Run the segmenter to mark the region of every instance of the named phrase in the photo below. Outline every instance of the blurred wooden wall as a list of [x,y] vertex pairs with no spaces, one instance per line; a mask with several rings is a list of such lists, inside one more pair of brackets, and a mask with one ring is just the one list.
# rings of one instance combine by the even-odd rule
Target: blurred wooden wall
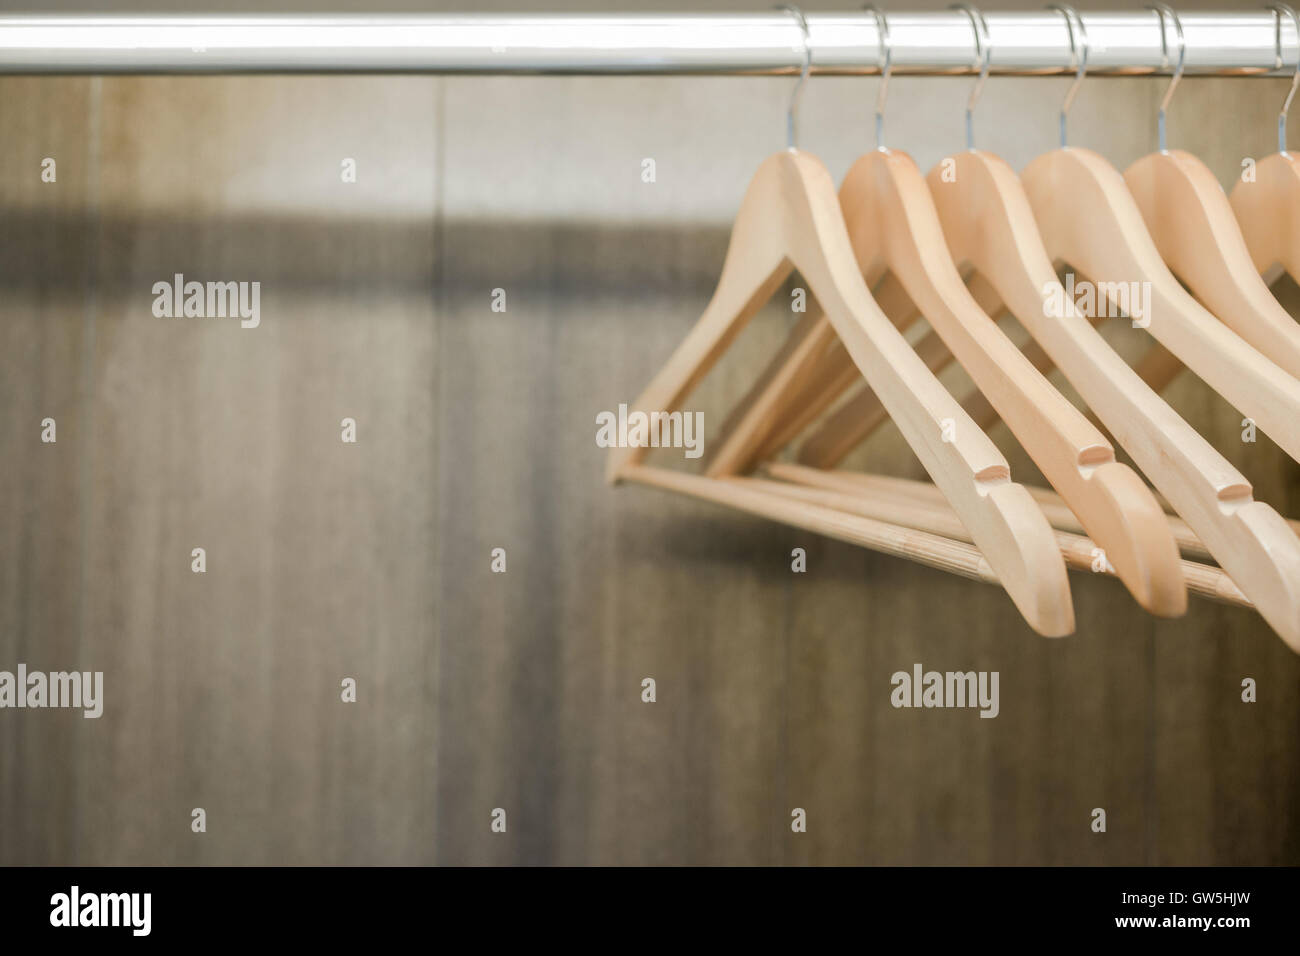
[[[0,863],[760,863],[1270,864],[1300,862],[1300,661],[1253,614],[1194,599],[1183,621],[1147,617],[1116,583],[1073,575],[1079,632],[1056,642],[1034,636],[999,590],[659,492],[604,486],[594,416],[634,397],[701,312],[721,263],[732,213],[757,162],[781,144],[787,80],[463,78],[0,79],[0,668],[103,670],[107,697],[101,720],[62,711],[0,711]],[[1243,157],[1269,153],[1284,81],[1187,80],[1170,115],[1171,142],[1198,153],[1229,183]],[[1169,397],[1282,511],[1300,516],[1300,469],[1266,440],[1243,445],[1237,413],[1188,375]],[[1154,147],[1153,117],[1163,80],[1092,82],[1076,106],[1071,137],[1123,165]],[[991,80],[976,121],[981,143],[1019,166],[1054,144],[1062,80]],[[960,143],[966,80],[906,79],[891,89],[890,138],[926,168]],[[838,178],[869,142],[874,81],[823,80],[809,86],[803,136]],[[889,675],[913,665],[1001,672],[1001,715],[892,709]],[[152,316],[152,283],[186,278],[262,282],[261,325]],[[698,392],[713,428],[793,322],[776,306],[762,313]],[[923,472],[890,427],[856,456],[854,464],[918,478]],[[1004,429],[996,429],[1018,478],[1041,481]],[[808,549],[808,573],[790,573],[791,548]],[[1240,703],[1242,678],[1259,681],[1259,703]],[[808,833],[789,832],[793,807],[808,811]],[[1090,832],[1092,808],[1107,809],[1108,833]],[[44,417],[57,419],[57,444],[39,442]],[[356,445],[339,440],[343,417],[358,421]],[[42,158],[57,159],[58,183],[40,181]],[[344,677],[357,679],[358,703],[339,701]],[[193,547],[207,549],[207,573],[190,572]],[[207,833],[190,832],[193,807],[207,810]],[[489,572],[496,547],[507,549],[507,574]],[[507,810],[508,833],[489,832],[496,807]],[[645,676],[657,680],[658,702],[640,702]],[[358,182],[341,182],[343,159],[356,159]],[[641,182],[642,159],[656,159],[656,183]]]

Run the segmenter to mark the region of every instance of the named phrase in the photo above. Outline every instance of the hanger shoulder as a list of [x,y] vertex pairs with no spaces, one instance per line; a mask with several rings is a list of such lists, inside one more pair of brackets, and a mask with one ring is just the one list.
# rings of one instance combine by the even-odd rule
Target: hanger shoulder
[[[766,369],[761,380],[732,411],[720,432],[718,452],[710,458],[706,473],[715,476],[740,473],[777,454],[848,389],[857,384],[857,394],[828,419],[822,430],[829,426],[837,433],[826,437],[823,452],[834,448],[837,462],[889,416],[869,387],[865,385],[823,314],[809,327],[805,319],[798,322],[780,351]],[[879,307],[901,332],[920,314],[894,276],[886,275],[871,295]],[[938,372],[953,359],[940,340],[936,346],[927,340],[917,344],[917,351],[931,371]],[[871,408],[866,416],[853,416],[850,410],[858,405]],[[932,352],[939,360],[931,361]]]
[[1259,275],[1227,197],[1214,175],[1199,159],[1181,150],[1151,154],[1135,162],[1124,174],[1125,182],[1165,263],[1185,283],[1208,310],[1249,343],[1293,376],[1300,376],[1300,327],[1274,298]]
[[[859,393],[870,392],[843,345],[832,333],[832,342],[801,378],[799,386],[782,409],[779,422],[759,444],[751,459],[753,463],[767,460],[786,447],[842,395],[856,386]],[[872,297],[880,309],[900,331],[905,331],[911,320],[920,316],[902,288],[890,275],[872,293]],[[888,415],[876,399],[882,420],[888,420]],[[927,362],[932,371],[939,370]]]
[[[836,466],[887,419],[877,399],[868,387],[861,387],[852,399],[828,416],[800,446],[797,460],[803,464],[825,468]],[[882,309],[900,330],[909,328],[921,315],[894,275],[887,274],[872,293]],[[915,350],[931,371],[938,373],[952,363],[954,356],[940,337],[932,329],[916,343]],[[1002,308],[997,294],[976,274],[967,287],[983,312],[993,315]],[[977,388],[974,393],[979,399],[962,401],[962,406],[983,431],[997,420],[996,412],[984,420],[980,419],[991,407]],[[838,390],[831,398],[838,397]]]
[[1151,299],[1144,320],[1151,335],[1276,441],[1294,458],[1300,458],[1300,383],[1213,316],[1184,290],[1163,262],[1122,176],[1101,157],[1086,149],[1057,149],[1031,162],[1020,176],[1046,247],[1053,259],[1067,261],[1104,286],[1124,291],[1136,286],[1138,296],[1149,290]]
[[1109,428],[1143,422],[1151,441],[1168,449],[1148,458],[1147,464],[1158,466],[1166,457],[1206,480],[1204,490],[1214,495],[1243,481],[1157,394],[1147,387],[1078,310],[1058,280],[1036,226],[1028,198],[1013,170],[1002,160],[985,153],[972,152],[957,158],[957,182],[945,183],[932,173],[929,181],[954,260],[969,263],[1044,349]]
[[865,155],[850,169],[839,195],[859,264],[871,279],[888,267],[1055,488],[1064,496],[1138,601],[1154,613],[1173,616],[1185,612],[1186,593],[1177,549],[1161,508],[1138,476],[1116,460],[1110,443],[1035,368],[972,297],[951,258],[927,182],[907,154],[881,150]]
[[944,235],[924,178],[909,157],[902,153],[880,150],[862,157],[851,169],[841,189],[841,201],[857,258],[869,281],[876,280],[888,268],[979,387],[1001,408],[1008,425],[1022,424],[1022,440],[1032,455],[1050,442],[1054,455],[1066,450],[1071,466],[1107,454],[1107,441],[1035,371],[972,297],[948,253]]
[[[792,267],[799,270],[854,362],[875,389],[936,484],[943,489],[1022,614],[1040,634],[1059,635],[1073,630],[1073,613],[1065,567],[1045,518],[1024,489],[1010,481],[1006,461],[984,434],[973,426],[875,305],[858,271],[833,184],[824,166],[811,155],[791,150],[776,154],[761,165],[743,200],[718,288],[704,314],[675,355],[636,402],[636,412],[671,412],[727,345],[740,327],[762,304]],[[615,481],[641,470],[646,449],[615,449],[606,472]],[[945,441],[945,420],[958,421],[955,440]]]
[[1029,199],[1009,165],[987,154],[974,153],[958,158],[957,185],[930,180],[943,226],[957,261],[969,261],[994,287],[1142,469],[1277,631],[1294,647],[1300,638],[1300,537],[1280,533],[1285,523],[1268,505],[1252,500],[1249,482],[1193,429],[1116,354],[1059,285],[1036,227]]
[[[803,276],[850,355],[910,440],[923,444],[941,436],[944,418],[962,418],[953,400],[921,362],[873,300],[863,280],[828,173],[820,163],[803,153],[787,154],[787,225],[789,240],[788,258]],[[959,434],[943,442],[963,464],[963,472],[977,481],[1007,476],[1006,461],[982,432],[972,428],[969,435]]]
[[[796,459],[802,464],[820,468],[830,468],[837,465],[874,431],[888,420],[887,413],[870,387],[864,386],[832,413],[807,440],[801,443]],[[939,336],[931,331],[915,344],[916,353],[931,371],[936,373],[951,362],[952,354]]]
[[1230,202],[1257,271],[1271,275],[1274,266],[1283,267],[1295,280],[1300,281],[1300,159],[1289,153],[1275,153],[1257,162],[1251,176],[1237,182],[1230,193]]
[[[809,154],[792,151],[782,154],[782,194],[787,204],[785,220],[788,258],[804,278],[847,351],[933,479],[957,511],[1022,613],[1041,634],[1066,633],[1074,627],[1065,569],[1045,518],[1021,486],[1010,481],[1008,464],[985,434],[976,428],[880,310],[864,283],[830,176],[823,165]],[[1046,568],[1035,567],[1036,560],[1048,563]]]
[[1019,175],[1045,248],[1054,262],[1064,261],[1100,280],[1130,276],[1148,283],[1171,298],[1181,287],[1165,265],[1119,172],[1098,154],[1086,149],[1071,147],[1051,151],[1031,161]]
[[[702,316],[632,406],[632,410],[670,412],[680,407],[682,401],[713,365],[747,323],[788,276],[792,268],[785,255],[782,223],[785,215],[785,201],[780,191],[780,153],[764,161],[749,185],[734,224],[718,284]],[[612,483],[619,481],[625,468],[643,461],[650,449],[643,447],[620,447],[611,449],[606,462],[606,479]]]

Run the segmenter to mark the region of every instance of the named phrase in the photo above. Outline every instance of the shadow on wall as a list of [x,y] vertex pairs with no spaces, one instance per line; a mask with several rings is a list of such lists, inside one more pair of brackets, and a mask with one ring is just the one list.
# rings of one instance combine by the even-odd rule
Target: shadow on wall
[[243,218],[217,214],[201,218],[121,217],[51,213],[24,209],[0,213],[6,226],[0,234],[0,283],[10,287],[55,286],[65,291],[72,280],[84,285],[93,274],[100,288],[115,291],[140,284],[143,295],[154,280],[170,281],[176,271],[201,281],[209,279],[255,280],[308,287],[324,293],[339,287],[380,284],[406,287],[489,288],[506,280],[517,286],[542,286],[560,292],[625,292],[630,286],[645,294],[709,293],[720,269],[730,229],[711,224],[613,226],[597,221],[540,221],[348,219],[337,217]]

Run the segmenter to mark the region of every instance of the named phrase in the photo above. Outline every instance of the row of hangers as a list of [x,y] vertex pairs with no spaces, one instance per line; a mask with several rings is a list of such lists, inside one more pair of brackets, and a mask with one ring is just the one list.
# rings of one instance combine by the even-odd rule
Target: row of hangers
[[[665,488],[1002,586],[1031,627],[1045,637],[1070,634],[1075,624],[1066,568],[1101,570],[1118,578],[1142,607],[1163,618],[1185,613],[1188,591],[1255,608],[1292,649],[1300,653],[1300,526],[1253,497],[1250,482],[1161,398],[1159,392],[1185,365],[1294,457],[1300,460],[1300,325],[1274,300],[1267,283],[1281,268],[1300,280],[1300,161],[1285,150],[1285,117],[1300,81],[1300,63],[1278,121],[1279,152],[1257,163],[1255,183],[1237,183],[1230,198],[1204,164],[1186,152],[1165,149],[1165,111],[1183,73],[1185,44],[1179,16],[1164,3],[1155,4],[1167,63],[1166,20],[1178,38],[1177,65],[1158,112],[1159,149],[1121,173],[1095,152],[1065,145],[1068,110],[1087,72],[1088,40],[1079,13],[1061,4],[1077,72],[1061,112],[1061,147],[1032,161],[1019,176],[1005,161],[973,146],[973,111],[989,71],[991,48],[983,15],[964,3],[975,33],[979,72],[966,107],[967,150],[925,176],[907,154],[883,146],[883,112],[892,67],[887,17],[874,8],[883,62],[876,111],[877,148],[854,163],[838,192],[824,164],[795,146],[795,112],[812,63],[807,24],[798,8],[787,7],[803,29],[804,62],[787,116],[789,148],[763,161],[743,197],[715,293],[700,319],[634,404],[637,411],[676,411],[741,329],[796,269],[821,309],[807,312],[711,444],[703,475],[647,465],[645,447],[615,448],[607,463],[607,478]],[[1152,296],[1146,329],[1160,346],[1133,368],[1116,353],[1060,285],[1054,263],[1064,263],[1102,290],[1148,282]],[[843,457],[886,419],[893,419],[934,483],[840,470]],[[1049,490],[1019,485],[984,429],[1002,419],[1053,487]],[[977,388],[959,403],[935,374],[955,358]],[[1044,377],[1054,364],[1096,416],[1087,418]],[[1017,318],[1034,340],[1023,352],[995,323],[1005,309]],[[902,334],[920,315],[932,329],[913,346]],[[1104,426],[1155,488],[1117,459]],[[815,423],[791,463],[776,456]],[[1282,15],[1300,25],[1294,10],[1276,5],[1279,63]],[[823,414],[852,388],[857,391],[828,416]]]

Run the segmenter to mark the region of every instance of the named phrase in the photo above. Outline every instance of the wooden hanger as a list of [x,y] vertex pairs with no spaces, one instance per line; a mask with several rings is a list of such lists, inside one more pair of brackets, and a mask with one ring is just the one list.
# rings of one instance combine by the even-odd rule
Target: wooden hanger
[[[1177,550],[1161,508],[1139,477],[1127,466],[1116,461],[1111,445],[1074,407],[1041,376],[971,297],[946,249],[943,233],[926,183],[912,159],[904,153],[881,148],[860,158],[851,168],[839,193],[858,267],[872,285],[888,271],[892,273],[1009,426],[1046,477],[1069,503],[1138,602],[1154,613],[1173,617],[1186,611],[1186,594]],[[980,45],[982,68],[976,92],[987,73],[987,44]]]
[[[681,471],[640,464],[628,465],[622,474],[625,480],[671,491],[726,506],[794,527],[909,560],[975,580],[1002,585],[1010,592],[1011,587],[999,577],[992,564],[978,548],[967,542],[974,536],[968,531],[956,539],[889,520],[874,519],[868,515],[814,501],[797,501],[768,487],[747,485],[734,478],[714,479]],[[966,528],[945,501],[943,506],[960,527]],[[1225,600],[1232,600],[1229,588],[1224,588]]]
[[[709,474],[716,475],[746,473],[784,448],[841,395],[854,386],[860,386],[860,394],[872,395],[823,313],[814,310],[797,323],[754,387],[734,408],[717,439],[716,454],[707,457]],[[919,318],[919,312],[895,278],[888,274],[871,294],[880,308],[901,331],[907,327],[898,320]],[[930,332],[916,344],[915,351],[933,372],[952,361],[952,356],[936,333]],[[889,417],[877,399],[871,411],[882,421]]]
[[1255,167],[1253,182],[1237,182],[1230,196],[1230,202],[1256,270],[1263,275],[1266,284],[1270,284],[1284,271],[1300,282],[1300,159],[1289,153],[1276,153],[1259,160]]
[[[1156,349],[1138,366],[1139,375],[1158,391],[1186,364],[1263,429],[1294,458],[1300,455],[1300,383],[1241,337],[1218,325],[1213,316],[1184,290],[1166,266],[1142,219],[1142,214],[1122,178],[1100,156],[1083,149],[1063,148],[1036,159],[1022,174],[1042,233],[1054,257],[1088,273],[1093,280],[1146,282],[1152,291],[1152,314],[1160,319],[1149,324],[1149,331],[1167,350]],[[1281,336],[1288,335],[1278,321],[1273,328]]]
[[[725,464],[740,472],[774,455],[793,440],[854,383],[859,386],[856,394],[827,418],[797,452],[800,463],[823,468],[834,467],[887,418],[877,396],[859,381],[843,374],[852,367],[841,347],[825,349],[804,376],[810,383],[800,388],[782,387],[781,377],[771,368],[738,412],[757,402],[764,401],[765,415],[746,418],[738,414],[723,435],[736,455]],[[887,275],[873,290],[874,297],[898,328],[907,329],[921,315],[893,275]],[[917,342],[917,351],[932,371],[938,372],[954,358],[934,331]],[[1003,308],[998,295],[978,273],[964,277],[974,298],[984,312],[998,316]],[[977,387],[960,404],[982,428],[997,422],[999,416]],[[882,14],[875,14],[882,43],[883,74],[876,109],[877,141],[883,125],[883,106],[889,71],[888,26]],[[788,344],[773,362],[781,364],[786,354],[799,348],[802,337],[822,335],[826,324],[821,320],[812,325],[801,323],[792,331]],[[1065,116],[1086,71],[1087,45],[1084,41],[1078,74],[1062,109],[1062,139],[1064,143]],[[1049,371],[1053,362],[1035,342],[1023,352],[1039,372]],[[1184,367],[1175,360],[1142,371],[1169,377]],[[1075,47],[1074,24],[1065,8],[1056,7],[1065,13],[1073,51]],[[977,47],[982,43],[977,15],[968,11],[977,32]],[[986,74],[982,57],[981,78],[972,94],[972,102]],[[971,112],[968,108],[967,119],[969,132]]]
[[1222,323],[1184,290],[1165,264],[1146,227],[1142,214],[1123,178],[1101,155],[1075,147],[1063,147],[1033,160],[1020,175],[1047,250],[1056,261],[1065,261],[1098,282],[1098,294],[1134,283],[1150,291],[1150,315],[1143,318],[1151,335],[1291,455],[1300,460],[1300,382]]
[[[799,271],[855,363],[877,393],[931,477],[947,497],[1018,608],[1033,628],[1044,635],[1061,635],[1073,630],[1073,613],[1064,564],[1048,522],[1023,487],[1010,481],[1008,464],[987,437],[975,427],[875,305],[859,271],[829,173],[815,157],[791,148],[766,159],[749,185],[736,220],[718,286],[704,314],[636,402],[635,411],[674,411],[742,328],[794,268]],[[645,447],[613,448],[607,463],[607,477],[612,483],[633,475],[648,451]],[[793,139],[793,108],[788,124]]]
[[1157,395],[1108,345],[1091,323],[1079,313],[1059,283],[1037,230],[1028,200],[1012,168],[996,157],[972,150],[955,158],[955,178],[947,182],[937,167],[928,178],[951,254],[958,263],[974,267],[1049,355],[1143,471],[1288,645],[1300,652],[1300,540],[1276,510],[1252,498],[1250,483]]
[[[1300,281],[1300,161],[1288,152],[1286,144],[1286,127],[1288,111],[1300,82],[1300,59],[1278,119],[1278,152],[1256,162],[1251,179],[1240,180],[1231,191],[1230,202],[1256,270],[1264,275],[1269,285],[1283,269],[1296,281]],[[1278,39],[1277,62],[1281,65],[1281,16],[1284,11],[1291,17],[1300,36],[1300,16],[1289,6],[1278,4],[1270,7],[1278,18]]]
[[[738,403],[718,436],[717,454],[709,459],[712,475],[745,473],[789,445],[805,428],[850,388],[859,384],[863,393],[873,396],[822,312],[811,312],[808,319],[797,324],[754,388]],[[872,296],[890,320],[903,315],[919,315],[905,292],[893,276],[886,276]],[[930,333],[916,345],[916,352],[933,372],[951,360],[951,355],[936,334]],[[889,417],[876,399],[875,410],[883,421]],[[792,363],[787,356],[800,356]],[[805,364],[805,356],[815,356]]]
[[[1042,634],[1067,634],[1074,625],[1064,566],[1045,518],[1021,486],[1011,482],[1005,459],[973,425],[876,306],[858,271],[830,177],[819,161],[804,152],[787,151],[772,156],[761,165],[743,198],[716,292],[699,321],[633,405],[633,410],[670,412],[681,407],[681,403],[744,326],[794,268],[799,270],[862,374],[867,377],[933,479],[942,488],[1029,623]],[[648,447],[612,448],[605,473],[615,483],[645,459]],[[945,418],[953,422],[952,441],[945,441]]]
[[[1293,649],[1300,650],[1300,537],[1271,507],[1251,499],[1249,483],[1142,381],[1140,377],[1113,352],[1060,286],[1038,234],[1027,199],[1011,167],[992,155],[973,151],[955,157],[948,177],[933,169],[928,179],[952,256],[958,263],[973,267],[986,285],[979,285],[982,306],[999,315],[1005,302],[1074,385],[1224,568],[1246,587],[1263,615]],[[1069,105],[1086,66],[1086,53],[1081,57],[1079,74],[1062,111],[1062,137]]]
[[[1215,557],[1239,581],[1245,582],[1262,614],[1293,648],[1300,650],[1300,541],[1282,518],[1266,504],[1252,500],[1249,483],[1139,378],[1077,311],[1059,283],[1038,234],[1026,196],[1011,168],[993,155],[972,151],[953,158],[946,177],[938,167],[927,177],[953,260],[977,270],[973,290],[988,313],[1000,314],[1005,303],[1070,380]],[[870,418],[872,393],[866,391],[843,407]],[[1062,110],[1062,139],[1068,109],[1086,68],[1086,52],[1080,56],[1079,73]]]
[[[751,478],[730,478],[761,490],[872,519],[885,520],[957,541],[969,541],[969,536],[936,488],[931,483],[849,471],[837,471],[773,462],[766,465],[766,473],[777,481]],[[1222,569],[1184,559],[1182,566],[1189,590],[1214,600],[1245,607],[1254,607],[1250,600]],[[1072,531],[1057,530],[1057,538],[1068,565],[1075,570],[1115,575],[1114,568],[1098,565],[1096,543],[1078,533],[1077,527]],[[1073,513],[1049,491],[1039,490],[1058,509],[1073,518]]]
[[[858,445],[887,420],[878,399],[869,387],[862,386],[822,422],[798,449],[797,459],[801,464],[821,468],[834,468]],[[911,302],[895,276],[890,273],[879,283],[875,295],[879,304],[899,329],[907,329],[922,315]],[[953,361],[954,357],[938,334],[932,331],[917,341],[916,350],[933,372],[939,373]],[[968,289],[982,311],[990,317],[1000,314],[1001,307],[998,295],[977,273],[967,283]],[[995,424],[1000,418],[977,386],[959,403],[977,424],[982,417]],[[791,442],[821,410],[809,401],[806,415],[795,419],[798,429],[782,436]],[[833,394],[816,397],[827,405],[846,390],[841,388]],[[1045,370],[1027,351],[1026,355],[1039,371]]]
[[1066,261],[1102,283],[1147,282],[1151,291],[1150,334],[1278,443],[1291,456],[1300,460],[1300,382],[1270,361],[1188,295],[1165,266],[1119,173],[1097,154],[1071,146],[1047,154],[1031,162],[1021,175],[1046,246],[1055,259]]
[[[1165,149],[1165,112],[1181,77],[1185,47],[1181,24],[1175,11],[1168,9],[1177,31],[1180,51],[1178,65],[1159,110],[1159,151],[1136,161],[1124,172],[1124,179],[1163,260],[1208,310],[1257,350],[1295,378],[1300,376],[1300,327],[1270,293],[1254,263],[1227,196],[1212,172],[1196,157],[1184,151]],[[1164,14],[1158,5],[1163,33]]]
[[[991,584],[1001,583],[988,561],[972,543],[973,538],[936,485],[851,472],[836,472],[772,463],[769,471],[782,482],[734,476],[717,479],[646,465],[629,465],[624,479],[745,511],[774,521]],[[1250,608],[1252,602],[1220,568],[1186,560],[1181,562],[1188,588],[1196,594],[1227,604]],[[1093,541],[1075,533],[1056,531],[1056,537],[1063,556],[1070,568],[1115,576],[1114,567],[1097,565],[1097,549]],[[1063,504],[1054,499],[1056,508],[1073,516]],[[1053,493],[1042,490],[1038,493],[1050,498]]]
[[1242,338],[1294,377],[1300,376],[1300,326],[1274,298],[1256,266],[1226,193],[1209,169],[1191,154],[1177,150],[1152,154],[1132,164],[1123,176],[1165,264],[1178,276],[1204,306]]
[[876,282],[888,268],[1054,487],[1070,505],[1139,603],[1156,614],[1177,615],[1186,611],[1186,594],[1177,552],[1162,511],[1141,479],[1127,466],[1116,461],[1110,443],[1031,364],[972,298],[945,247],[944,235],[926,181],[908,155],[883,148],[863,157],[851,168],[841,189],[840,200],[858,263],[869,284]]

